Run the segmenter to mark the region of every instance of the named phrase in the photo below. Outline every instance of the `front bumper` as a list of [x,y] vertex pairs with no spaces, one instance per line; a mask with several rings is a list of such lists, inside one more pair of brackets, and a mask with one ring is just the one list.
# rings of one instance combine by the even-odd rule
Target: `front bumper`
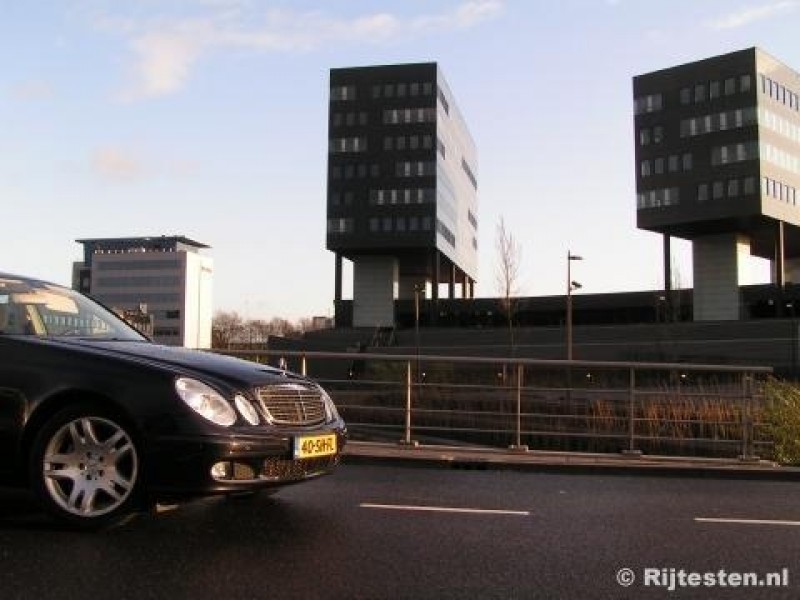
[[[150,444],[144,467],[149,491],[155,496],[186,497],[204,495],[241,492],[288,485],[330,473],[339,463],[347,437],[346,428],[337,426],[307,430],[280,431],[257,435],[247,434],[219,434],[159,437]],[[301,436],[319,436],[331,434],[336,435],[336,453],[308,458],[294,458],[294,440]]]

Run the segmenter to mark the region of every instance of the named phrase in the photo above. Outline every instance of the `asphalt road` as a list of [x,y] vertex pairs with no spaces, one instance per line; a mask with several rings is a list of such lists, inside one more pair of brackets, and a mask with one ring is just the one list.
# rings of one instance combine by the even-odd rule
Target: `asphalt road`
[[[800,591],[800,483],[663,477],[484,471],[346,464],[333,476],[283,490],[274,496],[243,499],[205,498],[156,515],[143,515],[112,530],[85,535],[57,528],[34,508],[26,493],[0,491],[0,599],[161,598],[167,599],[290,598],[314,599],[471,598],[797,598]],[[674,569],[675,578],[715,574],[724,569],[727,587],[683,587],[674,592],[642,584],[646,569]],[[742,572],[766,573],[787,569],[789,587],[736,588],[728,574]],[[636,577],[628,588],[617,583],[618,572],[621,578]],[[663,583],[668,585],[670,571],[660,571]]]

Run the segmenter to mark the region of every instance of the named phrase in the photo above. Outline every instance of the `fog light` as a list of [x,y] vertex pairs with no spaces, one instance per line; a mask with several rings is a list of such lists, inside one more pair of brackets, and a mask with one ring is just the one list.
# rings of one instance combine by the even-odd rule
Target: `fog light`
[[232,474],[232,466],[230,462],[225,461],[214,464],[211,469],[211,475],[213,479],[219,480],[223,480],[230,479]]
[[249,465],[243,463],[235,462],[233,470],[233,478],[237,480],[252,480],[256,478],[255,470]]

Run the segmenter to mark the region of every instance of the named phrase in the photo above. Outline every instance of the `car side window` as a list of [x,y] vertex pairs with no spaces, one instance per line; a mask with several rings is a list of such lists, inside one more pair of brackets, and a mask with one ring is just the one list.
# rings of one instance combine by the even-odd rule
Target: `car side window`
[[26,306],[12,303],[0,305],[0,333],[11,334],[36,335],[36,329]]

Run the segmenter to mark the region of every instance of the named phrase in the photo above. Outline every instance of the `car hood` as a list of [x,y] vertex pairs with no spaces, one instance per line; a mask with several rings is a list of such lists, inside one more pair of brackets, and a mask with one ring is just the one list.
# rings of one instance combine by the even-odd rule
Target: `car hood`
[[268,366],[228,356],[217,354],[207,351],[160,345],[147,342],[129,341],[107,341],[58,338],[57,342],[66,346],[83,348],[91,352],[97,352],[104,355],[127,359],[206,374],[225,380],[235,380],[250,384],[268,383],[277,379],[286,380],[286,377],[298,380],[299,376]]

